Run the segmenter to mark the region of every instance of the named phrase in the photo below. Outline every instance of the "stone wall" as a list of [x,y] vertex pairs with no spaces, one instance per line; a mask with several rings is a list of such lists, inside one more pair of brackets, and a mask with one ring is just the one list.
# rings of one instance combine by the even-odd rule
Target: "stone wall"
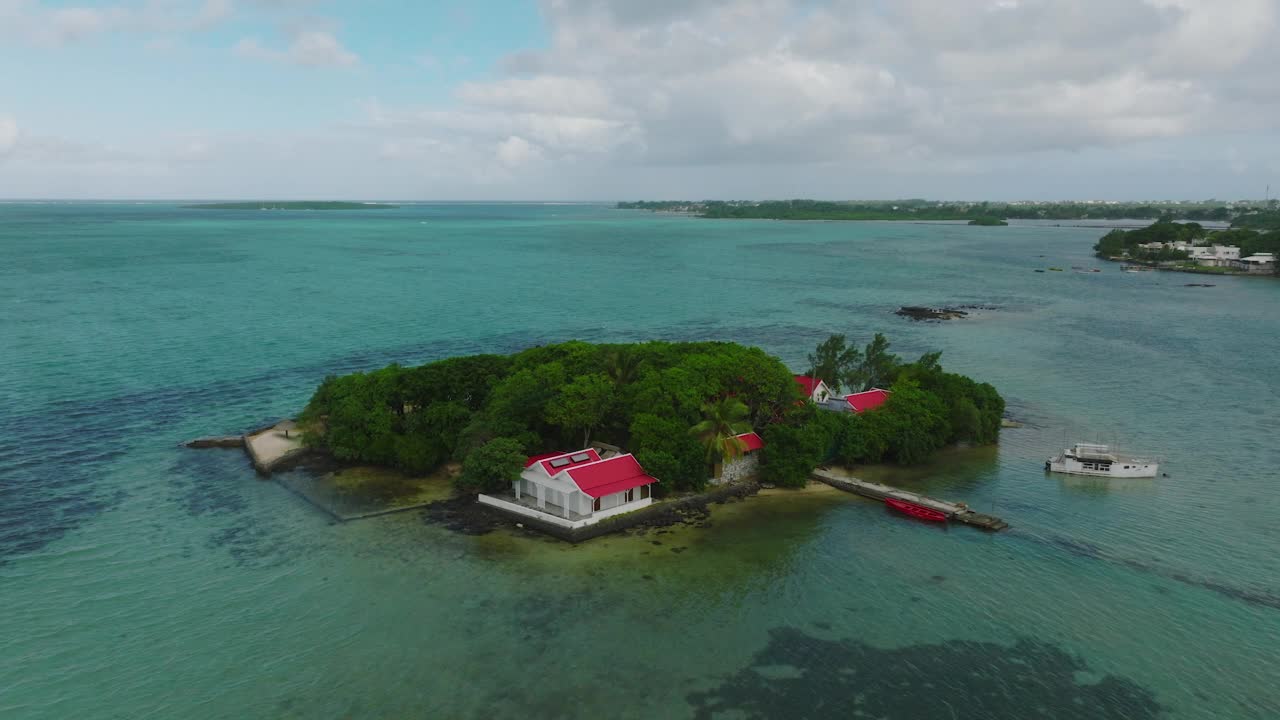
[[759,465],[759,453],[752,453],[723,464],[720,477],[711,481],[715,484],[722,484],[731,483],[754,477],[758,473]]

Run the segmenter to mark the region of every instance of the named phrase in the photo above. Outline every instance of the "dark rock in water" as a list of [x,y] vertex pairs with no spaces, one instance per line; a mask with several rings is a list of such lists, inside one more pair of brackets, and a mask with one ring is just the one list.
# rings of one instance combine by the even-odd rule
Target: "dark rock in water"
[[1215,284],[1203,283],[1186,283],[1184,287],[1215,287]]
[[968,312],[957,308],[933,308],[917,306],[903,306],[894,313],[914,321],[929,320],[950,320],[968,317]]

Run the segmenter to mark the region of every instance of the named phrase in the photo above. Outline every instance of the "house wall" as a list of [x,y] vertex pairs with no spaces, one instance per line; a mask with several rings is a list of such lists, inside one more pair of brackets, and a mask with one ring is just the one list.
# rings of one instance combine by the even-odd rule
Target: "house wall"
[[612,516],[622,514],[646,507],[653,503],[652,498],[646,498],[623,504],[608,511],[595,512],[591,517],[578,520],[571,520],[552,514],[530,508],[497,497],[481,494],[476,499],[482,504],[503,510],[508,513],[520,516],[556,527],[567,529],[577,529],[591,525]]
[[759,469],[759,452],[753,452],[722,465],[719,477],[711,480],[711,484],[721,484],[738,481],[756,475]]

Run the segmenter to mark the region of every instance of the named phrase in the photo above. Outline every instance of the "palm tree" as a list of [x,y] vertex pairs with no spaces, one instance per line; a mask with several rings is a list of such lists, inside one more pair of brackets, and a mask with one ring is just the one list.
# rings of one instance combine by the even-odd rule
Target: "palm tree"
[[702,408],[704,419],[689,430],[707,449],[707,463],[714,465],[728,459],[740,457],[746,450],[745,443],[735,436],[751,431],[751,427],[747,420],[750,411],[746,405],[735,397],[724,397],[715,402],[704,404]]
[[611,351],[606,358],[606,372],[616,385],[620,386],[633,383],[638,377],[644,359],[630,347],[623,347]]

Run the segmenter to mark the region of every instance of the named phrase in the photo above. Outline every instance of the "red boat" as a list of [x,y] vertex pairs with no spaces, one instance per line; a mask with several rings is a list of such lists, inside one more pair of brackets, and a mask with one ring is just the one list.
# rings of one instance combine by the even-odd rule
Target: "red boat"
[[936,522],[946,522],[948,518],[947,514],[938,510],[895,498],[889,497],[885,499],[886,505],[890,508],[919,519]]

